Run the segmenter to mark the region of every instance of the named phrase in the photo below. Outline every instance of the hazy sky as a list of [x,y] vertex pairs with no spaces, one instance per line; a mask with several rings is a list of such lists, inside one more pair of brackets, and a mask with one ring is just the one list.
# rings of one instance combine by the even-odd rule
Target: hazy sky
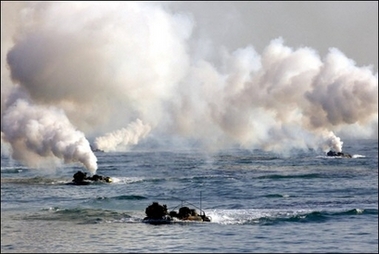
[[283,37],[285,44],[291,47],[311,47],[318,51],[321,55],[325,55],[330,47],[336,47],[356,62],[358,66],[367,65],[374,65],[376,71],[378,67],[378,1],[317,1],[311,2],[303,1],[252,1],[189,2],[168,3],[169,8],[175,11],[188,12],[192,14],[196,23],[194,36],[210,37],[215,43],[224,45],[232,49],[253,45],[258,52],[262,51],[273,38]]
[[236,146],[287,154],[294,149],[336,150],[342,151],[343,139],[362,138],[378,138],[378,2],[121,2],[68,2],[1,2],[1,129],[2,145],[9,147],[12,157],[30,166],[39,166],[48,162],[82,163],[93,174],[97,168],[97,159],[91,150],[90,145],[105,151],[126,151],[139,143],[150,147],[166,146],[170,148],[195,146],[211,151]]

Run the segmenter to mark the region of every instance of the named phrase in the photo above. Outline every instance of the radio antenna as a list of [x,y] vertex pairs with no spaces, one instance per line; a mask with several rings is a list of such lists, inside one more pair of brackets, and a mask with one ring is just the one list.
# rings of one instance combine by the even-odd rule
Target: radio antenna
[[202,191],[200,191],[200,213],[202,213]]

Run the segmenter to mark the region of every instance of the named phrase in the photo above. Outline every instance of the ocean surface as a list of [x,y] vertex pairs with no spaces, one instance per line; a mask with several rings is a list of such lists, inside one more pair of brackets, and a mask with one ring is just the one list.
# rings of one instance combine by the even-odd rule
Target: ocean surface
[[[39,170],[26,167],[2,154],[1,160],[1,253],[81,252],[114,253],[129,252],[139,253],[148,252],[239,253],[254,252],[287,253],[291,252],[314,253],[378,253],[378,140],[344,140],[344,152],[352,154],[354,158],[342,158],[330,157],[311,151],[294,153],[290,156],[283,156],[258,150],[229,149],[210,154],[195,150],[132,150],[127,152],[95,153],[98,159],[98,174],[112,177],[113,183],[99,183],[83,186],[68,185],[78,170],[87,171],[81,165],[67,164],[53,170]],[[146,207],[156,201],[167,206],[169,210],[185,202],[195,205],[211,217],[212,222],[193,222],[153,225],[142,222]]]

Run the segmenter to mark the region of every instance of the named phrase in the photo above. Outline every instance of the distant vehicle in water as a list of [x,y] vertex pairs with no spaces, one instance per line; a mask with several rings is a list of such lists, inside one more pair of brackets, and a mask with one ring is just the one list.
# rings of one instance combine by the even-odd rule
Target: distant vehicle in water
[[70,184],[79,185],[87,185],[96,182],[112,183],[112,179],[111,178],[107,176],[103,176],[99,175],[96,174],[91,177],[92,176],[87,176],[87,173],[81,171],[77,171],[73,176],[73,178],[74,178]]
[[91,145],[90,146],[92,151],[95,152],[104,152],[104,151],[98,148],[96,148]]
[[190,208],[182,204],[178,211],[173,210],[169,212],[166,205],[161,205],[157,202],[153,202],[152,204],[148,206],[145,210],[146,216],[143,220],[143,222],[156,225],[163,224],[168,224],[181,221],[184,222],[196,221],[201,222],[210,222],[211,218],[205,215],[205,212],[200,209],[200,213],[197,212],[195,208]]
[[352,156],[350,154],[341,152],[337,152],[330,150],[331,151],[327,152],[327,156],[339,157],[352,158]]

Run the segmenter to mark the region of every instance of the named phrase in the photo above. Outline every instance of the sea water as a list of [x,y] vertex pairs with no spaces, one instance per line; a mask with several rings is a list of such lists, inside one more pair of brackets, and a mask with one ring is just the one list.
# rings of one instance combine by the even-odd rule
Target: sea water
[[[196,150],[133,150],[126,152],[95,153],[98,159],[98,174],[112,177],[113,183],[96,183],[84,186],[69,185],[75,172],[86,170],[80,165],[66,165],[50,170],[35,169],[26,167],[3,154],[1,160],[1,252],[152,252],[241,252],[346,252],[378,253],[378,140],[345,140],[344,151],[352,154],[354,158],[342,158],[330,157],[311,151],[301,151],[285,156],[259,150],[234,149],[224,150],[211,154]],[[145,215],[145,208],[153,202],[165,203],[169,210],[185,202],[195,205],[211,217],[212,222],[193,222],[162,225],[152,225],[141,222]]]

